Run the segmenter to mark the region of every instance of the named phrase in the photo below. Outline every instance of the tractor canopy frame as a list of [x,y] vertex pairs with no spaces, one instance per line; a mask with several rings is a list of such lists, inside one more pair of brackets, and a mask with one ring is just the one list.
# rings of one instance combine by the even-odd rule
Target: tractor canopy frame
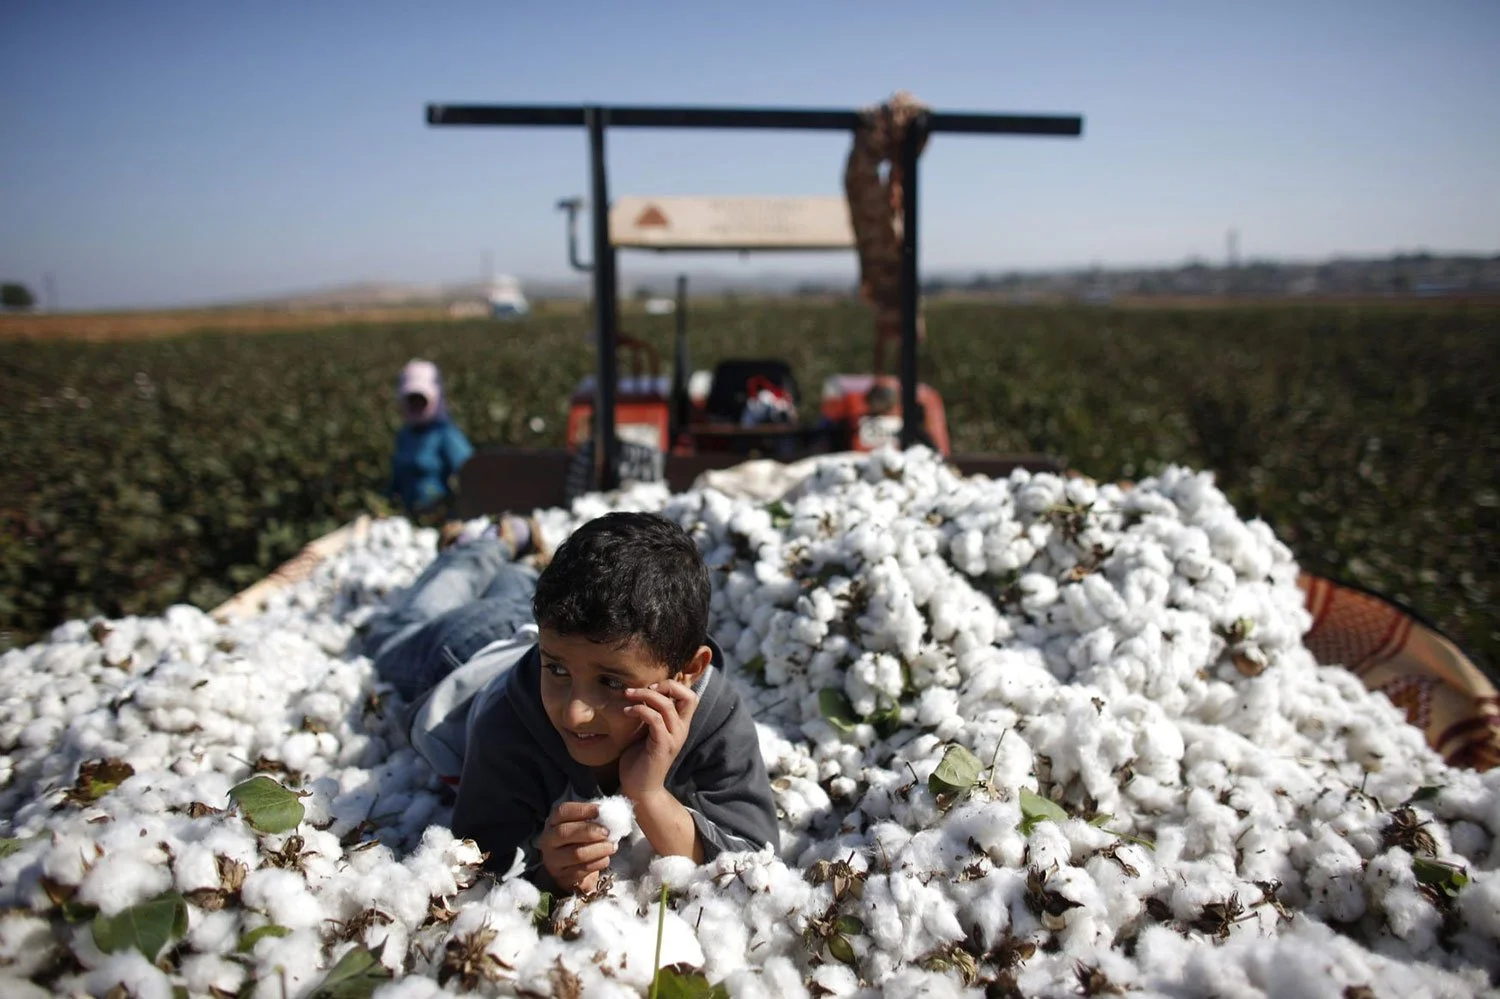
[[[867,119],[859,110],[577,105],[471,105],[429,104],[425,111],[429,126],[497,126],[584,127],[588,131],[590,155],[594,298],[597,359],[593,482],[596,489],[609,490],[619,487],[619,444],[615,431],[618,321],[616,247],[611,243],[605,141],[607,127],[857,131]],[[917,413],[918,221],[918,157],[927,136],[936,133],[1077,137],[1083,132],[1081,115],[1027,115],[929,111],[919,116],[906,133],[902,151],[903,187],[903,234],[901,284],[901,405],[903,414]],[[914,444],[918,429],[917,421],[903,418],[901,446]]]

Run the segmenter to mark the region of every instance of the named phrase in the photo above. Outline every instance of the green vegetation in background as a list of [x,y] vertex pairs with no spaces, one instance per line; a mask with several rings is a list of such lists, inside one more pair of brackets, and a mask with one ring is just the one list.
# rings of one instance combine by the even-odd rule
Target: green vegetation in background
[[[1212,469],[1243,514],[1264,516],[1310,570],[1370,586],[1416,608],[1488,664],[1500,661],[1500,559],[1494,549],[1500,502],[1500,308],[1446,304],[1414,306],[1269,306],[1187,310],[933,304],[921,375],[944,395],[955,451],[1048,451],[1097,479],[1141,478],[1172,462]],[[6,473],[0,480],[0,629],[18,643],[67,618],[156,612],[177,601],[210,607],[294,554],[307,541],[380,504],[396,420],[390,397],[396,371],[411,356],[429,357],[444,368],[453,416],[476,444],[561,444],[568,393],[593,364],[586,318],[545,314],[514,324],[483,321],[348,326],[304,333],[206,334],[145,343],[0,343]],[[695,367],[732,354],[779,355],[792,362],[811,412],[824,376],[868,369],[872,347],[868,313],[855,305],[758,304],[694,310],[690,316]],[[671,317],[631,316],[625,326],[670,354]],[[540,435],[527,427],[533,415],[547,421]]]
[[0,308],[23,310],[32,308],[36,302],[35,297],[28,287],[22,284],[10,282],[0,283]]

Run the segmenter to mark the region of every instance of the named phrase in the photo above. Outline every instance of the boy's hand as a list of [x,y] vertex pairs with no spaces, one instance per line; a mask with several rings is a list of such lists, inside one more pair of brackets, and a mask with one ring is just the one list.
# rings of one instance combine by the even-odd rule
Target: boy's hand
[[596,822],[598,810],[596,804],[564,800],[554,808],[538,841],[538,845],[545,868],[560,890],[568,892],[593,890],[600,872],[608,867],[617,846],[610,842],[605,828]]
[[621,754],[619,765],[619,777],[621,792],[639,804],[663,791],[669,769],[684,745],[699,698],[690,687],[678,681],[668,679],[643,688],[626,689],[626,695],[633,703],[624,710],[643,723],[646,736]]

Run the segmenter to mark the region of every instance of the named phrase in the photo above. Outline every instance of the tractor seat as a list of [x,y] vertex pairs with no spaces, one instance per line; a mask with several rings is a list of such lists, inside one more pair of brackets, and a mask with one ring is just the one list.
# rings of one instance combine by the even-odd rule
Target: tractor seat
[[719,362],[714,371],[705,407],[709,419],[718,422],[739,422],[744,413],[751,381],[759,376],[787,392],[795,406],[801,401],[792,370],[786,362],[776,359],[730,359]]

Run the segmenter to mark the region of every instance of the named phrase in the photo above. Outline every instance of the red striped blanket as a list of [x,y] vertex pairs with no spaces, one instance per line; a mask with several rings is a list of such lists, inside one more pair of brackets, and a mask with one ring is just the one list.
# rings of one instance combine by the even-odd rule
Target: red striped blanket
[[1405,609],[1377,595],[1304,573],[1298,580],[1315,623],[1303,641],[1321,664],[1344,666],[1359,676],[1369,689],[1384,693],[1405,713],[1410,723],[1424,730],[1428,743],[1452,765],[1486,770],[1500,763],[1500,695],[1485,674],[1452,642]]

